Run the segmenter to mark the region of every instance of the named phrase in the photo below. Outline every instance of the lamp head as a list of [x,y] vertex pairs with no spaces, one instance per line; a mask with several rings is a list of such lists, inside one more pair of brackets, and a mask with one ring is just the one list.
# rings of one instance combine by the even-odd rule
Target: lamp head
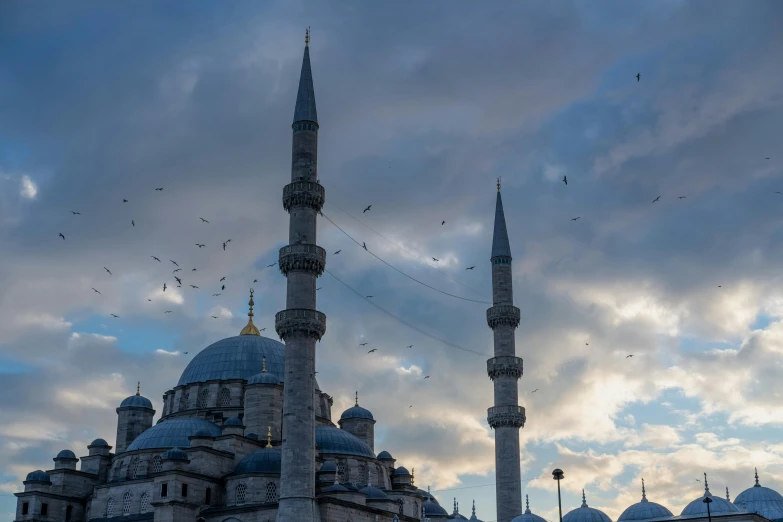
[[560,469],[556,469],[552,471],[553,479],[558,481],[563,479],[564,477],[564,472]]

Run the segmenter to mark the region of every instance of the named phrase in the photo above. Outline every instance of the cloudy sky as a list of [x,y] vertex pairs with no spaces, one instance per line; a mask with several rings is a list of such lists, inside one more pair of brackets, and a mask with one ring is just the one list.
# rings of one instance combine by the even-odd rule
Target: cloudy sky
[[[484,366],[493,341],[485,320],[496,177],[500,176],[514,260],[515,299],[522,312],[516,350],[526,363],[519,398],[528,411],[521,435],[523,488],[534,511],[554,521],[558,509],[551,469],[564,468],[564,510],[578,506],[580,491],[613,518],[640,497],[640,478],[645,477],[649,497],[677,513],[703,491],[698,479],[707,471],[713,492],[736,494],[751,485],[755,465],[764,484],[783,490],[782,404],[783,284],[779,270],[783,247],[783,155],[779,131],[783,120],[783,4],[770,1],[502,2],[315,2],[287,1],[219,3],[133,2],[3,3],[0,7],[0,497],[0,518],[9,519],[26,472],[53,467],[51,458],[64,447],[83,455],[94,437],[115,441],[116,406],[140,382],[157,408],[193,354],[244,326],[248,287],[256,288],[256,324],[272,333],[274,313],[284,308],[285,278],[270,265],[288,238],[280,191],[290,177],[290,130],[306,26],[313,26],[311,52],[320,124],[319,175],[328,193],[324,214],[384,261],[425,284],[466,299],[451,298],[403,276],[363,250],[326,219],[319,222],[319,242],[331,255],[319,285],[318,306],[328,317],[328,333],[316,349],[321,388],[335,396],[335,416],[351,403],[355,389],[378,421],[376,449],[387,449],[450,508],[454,496],[465,513],[475,498],[480,518],[494,519],[494,437],[485,420],[493,391]],[[448,347],[371,306],[350,289],[427,334],[485,355]],[[170,259],[180,263],[187,287],[174,288]],[[379,350],[367,356],[363,341]]]

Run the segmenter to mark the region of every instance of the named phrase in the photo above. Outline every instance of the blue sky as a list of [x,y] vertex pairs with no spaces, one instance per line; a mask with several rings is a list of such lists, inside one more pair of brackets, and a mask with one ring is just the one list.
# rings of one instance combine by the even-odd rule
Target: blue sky
[[[533,510],[552,521],[558,512],[551,469],[565,469],[564,510],[579,506],[581,492],[614,519],[639,497],[642,476],[650,498],[678,512],[702,490],[694,480],[706,471],[716,492],[728,486],[733,497],[752,483],[752,467],[758,466],[763,484],[783,489],[783,445],[779,445],[783,298],[779,265],[783,233],[780,137],[783,97],[781,5],[771,0],[748,3],[667,1],[646,5],[623,2],[498,3],[494,10],[469,2],[324,3],[320,2],[136,3],[69,2],[41,10],[25,2],[5,2],[0,11],[0,424],[0,515],[12,513],[22,478],[67,446],[81,456],[92,437],[114,440],[116,405],[142,381],[142,391],[158,406],[194,353],[244,326],[248,288],[256,288],[256,324],[272,337],[273,315],[284,307],[285,278],[269,265],[286,239],[287,219],[279,195],[290,174],[290,126],[302,53],[304,27],[313,27],[311,54],[320,124],[319,175],[328,192],[324,213],[383,260],[430,286],[473,300],[490,294],[490,252],[496,177],[503,178],[503,197],[514,259],[515,299],[522,312],[516,351],[526,361],[519,402],[528,409],[521,466]],[[355,390],[378,421],[378,449],[387,449],[448,507],[455,496],[465,514],[475,498],[481,519],[494,519],[494,452],[485,416],[493,395],[483,356],[453,349],[398,323],[324,273],[317,305],[328,317],[328,334],[318,346],[319,384],[335,397],[334,414],[351,405]],[[334,275],[396,316],[442,339],[484,353],[492,349],[484,304],[447,297],[404,277],[369,255],[323,218],[318,241],[330,254],[326,265]],[[183,289],[175,288],[169,258],[183,266]],[[369,356],[357,346],[364,341],[379,349]],[[438,257],[438,271],[424,264]]]

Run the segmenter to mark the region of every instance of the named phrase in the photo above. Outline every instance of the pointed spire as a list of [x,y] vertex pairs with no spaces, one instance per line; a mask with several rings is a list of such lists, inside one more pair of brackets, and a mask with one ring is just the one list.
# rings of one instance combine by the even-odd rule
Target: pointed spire
[[302,63],[294,116],[294,123],[301,121],[308,121],[317,123],[317,115],[309,51],[310,32],[309,27],[306,32],[306,44]]
[[250,288],[250,298],[248,303],[249,307],[248,318],[248,324],[241,330],[240,335],[253,335],[260,336],[260,332],[257,328],[253,323],[253,317],[254,315],[253,310],[254,302],[253,298],[254,290]]
[[411,485],[414,485],[414,476],[415,468],[411,468]]
[[526,501],[526,509],[524,513],[526,514],[530,514],[531,512],[529,506],[529,498],[527,494],[525,495]]
[[498,177],[498,190],[496,202],[496,211],[494,225],[492,249],[491,258],[500,257],[511,257],[510,246],[500,190],[500,180]]
[[457,513],[457,504],[456,497],[454,497],[453,500],[453,511],[452,515],[456,515]]
[[728,487],[726,485],[726,500],[730,502],[731,502],[730,499]]
[[267,441],[267,446],[266,444],[265,448],[271,448],[273,447],[271,443],[272,439],[271,426],[268,426]]
[[356,391],[355,394],[355,406],[359,407],[358,400],[358,391]]
[[457,500],[457,507],[456,505],[457,513],[458,515],[459,513],[459,503]]
[[137,385],[136,396],[140,396],[140,382],[137,382]]
[[704,474],[705,496],[711,496],[711,492],[709,490],[706,472]]
[[262,358],[262,373],[267,373],[266,362],[266,358],[264,355]]
[[755,482],[754,487],[760,487],[759,479],[758,475],[757,468],[754,468],[755,474]]
[[646,495],[644,480],[643,478],[641,479],[642,485],[642,502],[647,502]]
[[582,503],[581,507],[589,507],[586,502],[586,498],[584,488],[582,491]]
[[476,510],[475,505],[475,500],[473,500],[472,513],[472,518],[475,518],[476,515],[475,510]]

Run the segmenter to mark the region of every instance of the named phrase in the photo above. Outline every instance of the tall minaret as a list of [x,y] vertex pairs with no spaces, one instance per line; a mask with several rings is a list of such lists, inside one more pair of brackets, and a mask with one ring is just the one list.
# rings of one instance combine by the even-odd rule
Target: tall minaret
[[315,420],[314,397],[315,344],[325,333],[327,317],[316,309],[316,280],[325,268],[325,250],[316,245],[316,220],[325,200],[325,192],[317,176],[317,150],[318,126],[309,52],[309,28],[306,34],[304,54],[292,127],[293,133],[291,183],[285,186],[283,192],[283,207],[290,213],[289,244],[279,251],[279,266],[282,273],[287,276],[286,310],[276,313],[275,327],[278,334],[285,343],[285,368],[282,431],[282,456],[281,487],[277,522],[312,522],[320,520],[315,494]]
[[496,501],[498,522],[508,522],[521,513],[521,487],[519,430],[525,424],[525,409],[518,405],[518,380],[522,374],[522,359],[515,356],[515,331],[520,321],[520,310],[513,305],[512,259],[500,191],[500,182],[498,178],[496,208],[491,258],[493,291],[493,306],[487,310],[487,321],[494,335],[494,357],[487,361],[488,374],[494,385],[494,406],[488,409],[488,423],[495,432]]

